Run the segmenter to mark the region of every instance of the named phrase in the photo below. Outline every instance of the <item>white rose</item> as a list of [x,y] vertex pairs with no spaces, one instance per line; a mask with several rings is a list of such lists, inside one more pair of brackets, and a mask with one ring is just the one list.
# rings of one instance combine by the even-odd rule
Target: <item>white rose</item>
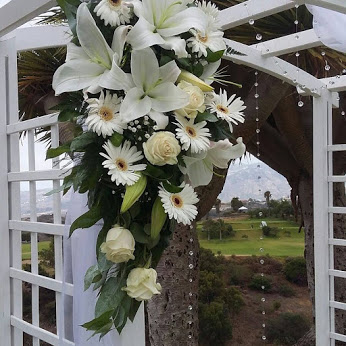
[[206,108],[205,103],[205,96],[203,92],[199,87],[195,86],[190,83],[183,81],[181,81],[178,85],[179,88],[186,92],[189,96],[189,104],[185,107],[181,109],[175,111],[176,114],[189,118],[196,118],[198,112],[204,112]]
[[144,268],[134,268],[129,274],[126,284],[127,286],[122,289],[127,292],[130,297],[136,299],[137,301],[141,301],[150,300],[154,294],[155,295],[160,294],[162,288],[160,284],[156,282],[157,278],[157,273],[153,268],[148,269]]
[[164,131],[154,133],[143,146],[145,156],[150,163],[154,165],[161,166],[168,164],[173,165],[178,163],[177,157],[181,151],[181,148],[178,141],[175,137],[173,133]]
[[135,248],[135,239],[130,231],[120,226],[116,225],[107,232],[106,242],[101,244],[101,252],[106,254],[106,259],[115,263],[120,263],[127,262],[131,259],[135,259],[135,256],[133,255]]

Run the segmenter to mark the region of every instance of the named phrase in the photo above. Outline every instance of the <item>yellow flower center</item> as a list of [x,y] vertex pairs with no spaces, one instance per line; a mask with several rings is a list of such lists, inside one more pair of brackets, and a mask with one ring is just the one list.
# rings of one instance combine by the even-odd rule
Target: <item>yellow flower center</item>
[[121,6],[122,0],[108,0],[109,4],[114,7],[118,7]]
[[110,121],[114,118],[114,114],[112,110],[110,108],[106,107],[101,107],[101,108],[98,113],[101,119],[105,121]]
[[127,171],[128,167],[127,162],[126,164],[125,160],[121,159],[117,159],[115,163],[117,167],[119,170],[125,172],[123,171]]
[[200,35],[202,34],[198,34],[197,37],[200,42],[205,43],[208,41],[208,37],[207,35],[205,36]]
[[228,108],[222,105],[218,105],[217,108],[217,110],[223,113],[228,114],[229,112]]
[[182,208],[184,203],[183,202],[182,198],[178,195],[172,195],[171,198],[173,205],[177,208]]
[[187,134],[191,137],[196,137],[197,135],[197,134],[194,128],[187,126],[186,129]]

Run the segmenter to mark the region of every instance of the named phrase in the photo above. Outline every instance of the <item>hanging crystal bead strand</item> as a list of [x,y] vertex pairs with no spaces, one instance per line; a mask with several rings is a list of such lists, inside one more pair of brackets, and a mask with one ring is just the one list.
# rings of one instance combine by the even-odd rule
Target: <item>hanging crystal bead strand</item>
[[[298,25],[299,25],[298,12],[299,5],[297,3],[295,6],[295,22],[294,20],[296,35],[296,39],[299,39],[299,37],[298,30],[299,32]],[[295,53],[296,59],[297,75],[294,81],[297,85],[299,82],[299,62],[300,52],[298,51]],[[304,103],[300,94],[298,94],[299,102],[298,100],[298,105],[299,107],[303,107],[304,105]]]
[[[256,121],[256,141],[257,155],[258,160],[260,157],[260,135],[259,112],[259,98],[260,96],[258,92],[258,85],[259,87],[258,78],[258,73],[256,70],[255,75],[255,95]],[[262,328],[263,326],[262,340],[264,341],[266,340],[265,331],[265,315],[266,313],[265,308],[265,304],[266,300],[263,295],[261,299],[262,317]],[[260,263],[262,267],[265,263],[263,256],[264,250],[263,243],[262,245],[264,239],[262,234],[260,238],[261,245],[259,250],[260,254]],[[258,181],[259,195],[261,195],[262,191],[260,183],[261,177],[261,164],[259,163],[257,164],[258,174]],[[261,287],[263,294],[266,288],[264,285]],[[261,271],[261,277],[265,277],[262,269]],[[263,212],[259,212],[259,217],[263,216]]]
[[188,288],[189,286],[188,293],[189,298],[188,313],[188,340],[192,340],[193,336],[192,330],[193,322],[193,308],[194,310],[193,302],[194,294],[192,285],[193,283],[194,258],[193,246],[192,245],[194,242],[193,234],[193,230],[194,226],[192,224],[189,228],[189,234],[188,239],[189,237],[188,246],[188,263],[189,261],[188,268],[188,279],[189,283]]

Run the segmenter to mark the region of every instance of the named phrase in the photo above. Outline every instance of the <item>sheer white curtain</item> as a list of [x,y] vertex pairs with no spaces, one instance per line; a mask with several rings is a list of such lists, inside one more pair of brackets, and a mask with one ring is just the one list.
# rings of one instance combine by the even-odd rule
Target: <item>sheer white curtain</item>
[[326,46],[344,53],[346,53],[346,15],[341,13],[340,13],[316,6],[306,5],[309,10],[313,15],[314,19],[313,24],[314,29],[317,35],[320,39],[322,43]]
[[120,336],[115,329],[99,341],[98,335],[90,339],[91,333],[86,331],[81,325],[93,319],[97,293],[90,289],[84,292],[84,276],[88,268],[96,263],[96,242],[98,234],[103,224],[98,224],[88,229],[80,229],[75,231],[70,239],[68,238],[69,226],[75,219],[87,211],[87,194],[71,193],[70,205],[66,220],[66,233],[64,249],[64,262],[65,282],[74,284],[74,295],[73,299],[67,296],[64,297],[65,335],[67,339],[74,340],[76,346],[145,346],[144,314],[143,303],[133,323],[128,322]]

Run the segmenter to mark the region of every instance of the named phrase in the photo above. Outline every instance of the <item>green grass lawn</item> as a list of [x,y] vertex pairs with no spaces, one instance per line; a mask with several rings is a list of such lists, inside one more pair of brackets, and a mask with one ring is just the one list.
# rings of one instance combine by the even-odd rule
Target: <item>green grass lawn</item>
[[[30,260],[31,258],[31,244],[29,243],[27,244],[22,244],[22,259],[25,260]],[[44,249],[48,249],[49,247],[50,242],[48,241],[44,241],[46,242],[39,242],[38,245],[38,250],[40,251]]]
[[[237,231],[235,237],[226,239],[221,241],[215,239],[208,241],[206,238],[206,234],[201,232],[202,225],[198,225],[200,243],[203,248],[211,249],[216,254],[219,250],[224,255],[255,255],[268,254],[275,257],[280,256],[284,257],[289,256],[303,256],[304,252],[304,232],[298,233],[299,225],[294,222],[267,218],[262,221],[266,221],[269,227],[276,227],[280,230],[277,238],[265,238],[261,241],[260,239],[262,232],[259,226],[262,220],[256,219],[237,220],[233,221],[229,219],[225,220],[227,223],[231,223],[235,231]],[[243,235],[247,235],[248,239],[241,238]],[[290,235],[284,234],[285,231],[289,231]],[[263,252],[259,251],[261,247],[265,250]],[[253,224],[253,230],[251,227]]]

